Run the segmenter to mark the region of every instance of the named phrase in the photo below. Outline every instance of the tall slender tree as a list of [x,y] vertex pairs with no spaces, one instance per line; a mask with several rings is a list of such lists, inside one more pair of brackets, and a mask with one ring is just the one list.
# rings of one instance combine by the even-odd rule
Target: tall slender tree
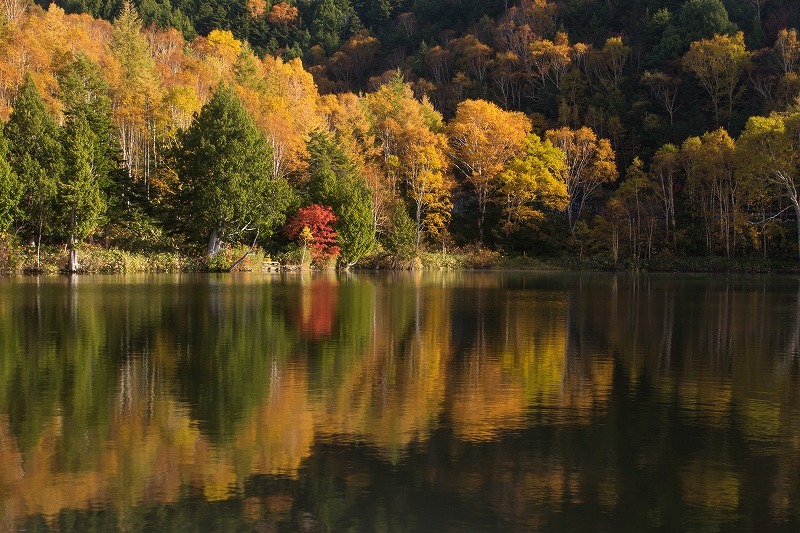
[[569,196],[569,201],[566,209],[570,231],[573,231],[587,200],[597,193],[603,184],[615,181],[618,176],[613,149],[607,139],[597,139],[595,132],[586,126],[575,130],[565,127],[555,130],[547,130],[546,138],[563,151],[565,156],[566,167],[564,171],[564,178]]
[[107,201],[103,189],[103,177],[98,171],[96,146],[97,140],[86,117],[79,114],[71,117],[65,128],[64,141],[64,157],[65,163],[63,176],[59,188],[59,202],[61,214],[68,239],[70,254],[67,270],[71,273],[77,272],[80,268],[78,261],[78,243],[90,235],[103,221],[107,206]]
[[739,173],[745,179],[753,179],[765,185],[773,185],[778,187],[789,201],[795,213],[797,228],[798,255],[800,256],[800,109],[781,114],[775,112],[768,117],[751,117],[737,143],[737,154],[740,164]]
[[120,15],[113,24],[111,47],[113,54],[119,62],[122,70],[121,75],[116,79],[112,91],[114,116],[114,121],[122,155],[123,167],[127,174],[126,189],[130,188],[134,182],[142,181],[145,196],[149,199],[150,191],[151,175],[157,167],[159,127],[157,113],[162,97],[154,60],[151,55],[148,41],[142,32],[142,22],[134,6],[129,0],[124,0]]

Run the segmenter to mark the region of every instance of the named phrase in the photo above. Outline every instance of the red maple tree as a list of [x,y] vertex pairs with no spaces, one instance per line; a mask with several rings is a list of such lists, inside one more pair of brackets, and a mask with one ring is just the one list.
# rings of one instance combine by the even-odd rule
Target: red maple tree
[[337,244],[337,234],[332,225],[338,220],[331,207],[312,204],[298,210],[297,214],[290,219],[285,229],[287,236],[292,239],[298,238],[304,227],[308,228],[313,238],[310,244],[311,253],[314,260],[320,262],[337,255],[341,249]]

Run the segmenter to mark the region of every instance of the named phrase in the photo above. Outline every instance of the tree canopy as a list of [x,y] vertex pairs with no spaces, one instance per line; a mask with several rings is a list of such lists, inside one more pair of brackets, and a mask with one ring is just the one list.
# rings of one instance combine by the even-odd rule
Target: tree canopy
[[[56,249],[73,236],[76,249],[86,246],[196,250],[212,254],[245,244],[279,254],[288,246],[284,233],[274,231],[300,208],[315,204],[332,208],[341,267],[397,256],[408,260],[434,250],[477,245],[509,253],[582,254],[586,250],[619,263],[689,254],[789,258],[800,253],[794,238],[793,190],[774,176],[792,174],[791,140],[776,131],[792,123],[800,90],[800,46],[797,39],[798,13],[786,2],[691,0],[672,2],[575,2],[564,0],[459,3],[387,1],[144,0],[139,2],[58,2],[44,7],[5,2],[0,47],[0,108],[11,173],[3,172],[3,228],[7,239]],[[77,182],[87,189],[84,200],[74,195]]]
[[183,186],[180,193],[183,223],[186,230],[207,239],[207,254],[212,255],[218,253],[223,242],[235,242],[249,232],[258,231],[269,232],[282,223],[291,198],[288,185],[285,180],[271,178],[271,152],[265,139],[258,130],[231,86],[221,83],[187,130],[179,134],[180,146],[174,157],[178,176]]

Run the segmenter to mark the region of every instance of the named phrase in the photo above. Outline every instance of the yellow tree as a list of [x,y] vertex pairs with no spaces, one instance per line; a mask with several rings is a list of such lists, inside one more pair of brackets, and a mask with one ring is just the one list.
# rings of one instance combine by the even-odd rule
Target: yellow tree
[[623,70],[631,52],[631,48],[623,44],[621,37],[610,37],[605,43],[602,49],[590,51],[586,66],[589,71],[597,81],[608,93],[612,93],[618,90],[622,79]]
[[778,186],[787,198],[795,212],[797,227],[798,253],[800,256],[800,110],[795,109],[787,113],[774,113],[767,117],[751,117],[738,141],[737,150],[741,167],[739,171],[744,178],[749,178],[766,185]]
[[404,129],[402,124],[409,116],[409,107],[414,100],[410,86],[403,81],[402,74],[398,71],[388,82],[381,85],[378,90],[365,96],[363,102],[377,144],[380,149],[380,157],[383,168],[390,180],[394,181],[397,177],[391,169],[394,165],[390,164],[393,156],[397,158],[399,138]]
[[627,240],[631,258],[637,261],[645,257],[649,260],[652,251],[657,219],[658,200],[654,183],[648,179],[643,169],[642,162],[637,156],[626,171],[626,177],[622,185],[613,193],[611,205],[611,218],[621,215],[627,225]]
[[651,161],[650,173],[656,184],[656,193],[661,202],[661,207],[664,218],[665,237],[668,243],[672,237],[673,247],[674,243],[676,222],[675,217],[675,190],[677,182],[677,176],[680,164],[679,148],[671,144],[666,144],[655,153]]
[[30,6],[33,3],[29,0],[3,0],[0,4],[0,12],[9,24],[16,24],[21,19],[25,12]]
[[[209,42],[204,37],[197,37],[184,52],[177,74],[176,84],[191,90],[196,96],[200,106],[208,102],[212,94],[212,90],[222,79],[222,74],[218,67],[219,62],[211,58]],[[226,79],[231,79],[229,73],[225,71]]]
[[785,105],[790,105],[800,93],[800,57],[800,42],[796,29],[783,29],[779,32],[772,51],[774,57],[779,69],[780,77],[778,81],[778,96],[781,102]]
[[227,79],[231,76],[233,67],[243,48],[243,43],[235,38],[231,31],[215,29],[211,31],[205,39],[198,38],[197,43],[198,50],[204,55],[204,59],[210,66],[217,76],[216,80]]
[[535,71],[541,88],[545,85],[548,79],[552,81],[556,88],[560,89],[561,80],[568,71],[572,63],[573,50],[569,43],[568,35],[563,32],[557,32],[554,42],[546,39],[533,41],[530,45],[530,67]]
[[159,115],[164,124],[165,136],[168,138],[174,135],[178,129],[185,129],[189,127],[193,114],[199,111],[203,104],[198,87],[201,83],[202,75],[194,72],[199,63],[193,56],[191,48],[187,46],[180,32],[174,29],[163,31],[152,31],[147,34],[150,51],[154,61],[163,95]]
[[352,93],[345,93],[336,95],[329,94],[321,97],[320,106],[327,123],[327,127],[335,133],[337,141],[345,151],[348,157],[359,169],[372,193],[373,227],[383,229],[386,225],[389,208],[394,192],[384,178],[380,163],[381,150],[376,144],[376,138],[364,106],[358,96]]
[[480,84],[484,83],[489,66],[493,50],[474,36],[470,34],[462,38],[455,41],[454,46],[457,52],[456,66],[474,79]]
[[2,119],[7,119],[11,110],[8,105],[27,74],[31,75],[32,79],[41,90],[44,100],[58,117],[61,112],[61,102],[53,96],[58,93],[58,85],[54,72],[70,61],[76,51],[81,51],[96,61],[108,51],[104,40],[109,24],[102,21],[103,26],[98,26],[94,40],[89,38],[87,28],[90,23],[96,24],[91,18],[65,14],[64,10],[53,3],[45,13],[37,9],[19,19],[16,24],[4,29],[0,41],[0,98],[5,102]]
[[729,121],[743,74],[749,62],[750,54],[746,49],[742,31],[733,36],[723,35],[716,35],[710,39],[703,39],[692,43],[689,50],[682,59],[683,66],[697,77],[701,85],[709,93],[714,111],[716,125],[720,126],[720,106],[727,104],[726,114]]
[[[442,118],[425,98],[420,101],[415,98],[409,84],[405,83],[398,73],[376,91],[366,96],[363,101],[379,151],[379,159],[383,173],[383,183],[379,188],[392,194],[405,193],[405,197],[412,205],[416,214],[416,243],[419,247],[425,227],[439,228],[434,231],[439,233],[449,214],[449,199],[443,199],[449,195],[449,180],[445,177],[448,167],[446,156],[446,138],[443,134]],[[434,219],[439,221],[431,226]]]
[[544,216],[544,209],[561,211],[566,208],[569,198],[563,177],[565,169],[564,153],[548,140],[542,141],[536,134],[529,134],[525,139],[522,153],[510,161],[500,176],[499,197],[503,206],[504,220],[504,232],[509,236],[529,221],[542,220]]
[[483,100],[465,100],[458,105],[455,117],[448,126],[448,134],[451,148],[450,154],[456,166],[475,190],[478,209],[479,244],[484,242],[484,219],[487,206],[492,194],[500,185],[499,177],[506,164],[514,157],[521,153],[526,135],[531,131],[531,121],[523,113],[504,111],[494,104]]
[[610,143],[607,139],[598,139],[594,131],[587,127],[582,127],[576,130],[565,127],[553,130],[548,130],[544,136],[564,152],[566,167],[564,171],[564,179],[569,197],[569,201],[566,207],[567,217],[570,231],[574,232],[575,224],[578,220],[586,200],[595,195],[604,183],[609,183],[617,180],[618,174],[615,162],[615,155]]
[[439,242],[443,242],[452,206],[450,199],[451,182],[448,175],[450,165],[447,156],[447,137],[443,132],[442,116],[432,109],[426,99],[420,102],[412,98],[407,104],[407,118],[401,122],[402,129],[398,137],[398,173],[402,181],[405,195],[413,206],[415,217],[415,249],[419,250],[424,233],[428,230],[430,234],[441,237]]
[[800,43],[796,29],[782,29],[778,34],[773,50],[775,58],[779,65],[781,73],[784,76],[797,70],[800,65]]
[[262,88],[259,89],[259,97],[251,111],[255,116],[256,125],[264,132],[273,150],[273,179],[277,179],[293,173],[297,174],[304,170],[307,153],[306,143],[311,132],[325,127],[324,117],[319,107],[319,94],[311,74],[304,69],[300,60],[296,59],[285,62],[281,59],[267,56],[262,60],[263,78]]
[[127,172],[129,185],[138,180],[143,179],[146,196],[150,196],[150,175],[157,165],[157,138],[159,134],[157,127],[156,112],[160,108],[162,95],[154,60],[150,53],[148,41],[142,33],[142,23],[132,3],[126,0],[120,15],[115,21],[112,36],[111,48],[121,67],[121,74],[112,88],[112,106],[125,168]]
[[[450,183],[447,175],[448,163],[446,155],[447,140],[445,136],[423,129],[414,135],[413,142],[408,143],[403,161],[404,181],[415,211],[415,248],[419,251],[424,230],[438,237],[442,236],[449,221],[452,204],[450,198]],[[440,243],[445,239],[440,238]]]
[[706,234],[706,242],[709,253],[715,252],[715,245],[724,243],[724,253],[729,257],[733,256],[735,251],[739,205],[739,197],[735,175],[735,142],[723,128],[707,133],[700,137],[689,138],[682,144],[681,155],[686,171],[687,185],[693,206],[703,220]]

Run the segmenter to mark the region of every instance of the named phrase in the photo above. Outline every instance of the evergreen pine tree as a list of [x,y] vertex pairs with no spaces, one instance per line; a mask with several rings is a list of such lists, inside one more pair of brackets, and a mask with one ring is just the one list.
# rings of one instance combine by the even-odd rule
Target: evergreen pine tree
[[340,248],[340,261],[347,269],[362,257],[371,251],[375,243],[375,229],[373,221],[371,193],[364,179],[336,141],[329,134],[322,132],[313,132],[308,144],[311,178],[310,189],[313,202],[332,207],[334,212],[338,217],[335,227]]
[[64,171],[59,189],[59,205],[65,228],[69,240],[70,256],[67,272],[75,272],[79,270],[77,251],[77,243],[89,236],[102,222],[107,208],[107,204],[102,185],[102,177],[97,170],[96,159],[97,155],[96,146],[98,142],[86,117],[82,115],[71,116],[65,128],[64,143]]
[[22,191],[22,186],[20,181],[8,161],[8,148],[6,139],[2,134],[2,129],[0,126],[0,235],[11,227],[18,215],[18,208]]
[[40,95],[31,77],[27,76],[19,92],[12,103],[13,110],[4,131],[9,145],[8,158],[22,185],[22,195],[20,209],[22,235],[36,242],[38,270],[43,234],[53,227],[54,204],[58,193],[58,185],[63,166],[61,145],[59,139],[59,131],[54,119],[47,111]]
[[183,210],[179,215],[185,232],[192,236],[205,235],[208,239],[207,254],[212,255],[218,253],[223,242],[235,242],[246,233],[254,231],[262,233],[273,229],[284,221],[286,210],[292,198],[291,189],[285,179],[273,180],[270,173],[272,152],[231,86],[220,85],[186,131],[179,134],[179,147],[174,156],[176,170],[181,184],[178,203]]

